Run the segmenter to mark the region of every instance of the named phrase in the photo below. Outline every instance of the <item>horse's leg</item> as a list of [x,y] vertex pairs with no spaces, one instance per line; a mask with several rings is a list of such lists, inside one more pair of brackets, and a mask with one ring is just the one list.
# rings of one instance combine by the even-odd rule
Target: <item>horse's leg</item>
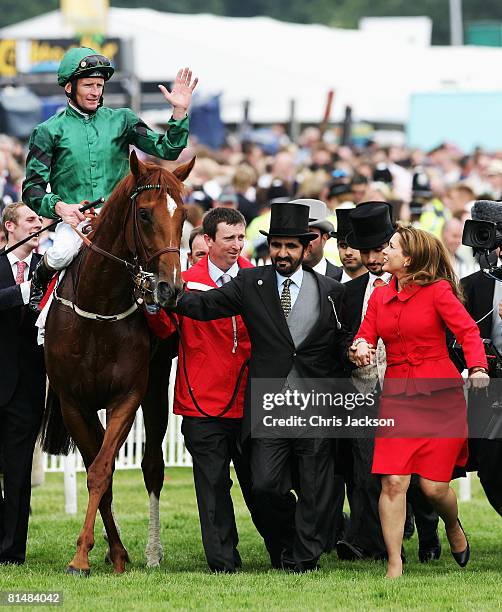
[[161,342],[150,364],[148,390],[142,404],[146,437],[145,450],[142,462],[142,468],[145,485],[149,496],[150,511],[149,516],[148,540],[145,552],[148,567],[158,567],[163,557],[163,549],[160,539],[160,517],[159,502],[164,480],[164,463],[162,449],[162,443],[168,426],[168,390],[171,361],[169,342]]
[[[113,484],[113,476],[115,465],[113,462],[112,479],[109,487],[103,496],[99,508],[103,523],[105,539],[108,545],[108,549],[105,555],[105,562],[113,564],[115,573],[122,573],[125,569],[125,563],[129,561],[129,556],[120,538],[120,530],[113,509],[113,494],[112,490]],[[103,442],[105,429],[96,414],[95,424],[97,437],[99,441],[99,445],[98,450],[89,465],[86,464],[86,470],[90,466]]]
[[[70,571],[89,573],[89,562],[88,555],[94,544],[94,529],[97,510],[102,506],[104,510],[105,527],[108,526],[114,543],[116,538],[120,541],[111,512],[111,486],[114,462],[117,453],[130,431],[139,402],[139,396],[130,396],[126,404],[122,403],[108,408],[109,417],[102,445],[97,455],[87,471],[87,485],[89,493],[88,505],[83,527],[77,541],[77,549],[75,555],[70,564]],[[124,571],[127,552],[120,559],[112,559],[115,571],[120,573]],[[113,556],[113,544],[110,540],[110,549]],[[110,490],[102,505],[103,496]],[[113,413],[113,408],[117,409],[119,413]]]

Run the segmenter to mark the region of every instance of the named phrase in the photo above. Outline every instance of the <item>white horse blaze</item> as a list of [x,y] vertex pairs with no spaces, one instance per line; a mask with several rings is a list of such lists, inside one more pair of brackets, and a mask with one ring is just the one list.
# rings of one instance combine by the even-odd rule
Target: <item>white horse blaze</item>
[[177,209],[177,205],[173,198],[168,194],[166,194],[167,202],[167,208],[168,212],[171,217],[173,216],[176,209]]

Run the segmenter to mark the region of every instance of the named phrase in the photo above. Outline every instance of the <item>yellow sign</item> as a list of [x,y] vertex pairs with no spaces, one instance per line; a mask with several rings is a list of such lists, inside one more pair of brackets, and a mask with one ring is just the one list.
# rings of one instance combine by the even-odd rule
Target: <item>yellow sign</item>
[[64,19],[66,25],[73,29],[75,33],[84,34],[106,33],[107,27],[107,18],[109,6],[109,0],[61,0],[61,9]]
[[[44,68],[49,71],[56,70],[65,53],[70,47],[65,40],[61,40],[59,45],[56,40],[32,40],[30,57],[31,71],[36,72],[43,71]],[[118,40],[114,39],[106,41],[101,45],[97,44],[91,37],[84,37],[80,39],[78,46],[84,46],[92,48],[109,59],[116,65],[119,48]]]
[[17,72],[16,65],[16,40],[0,39],[0,77],[11,77],[16,76]]

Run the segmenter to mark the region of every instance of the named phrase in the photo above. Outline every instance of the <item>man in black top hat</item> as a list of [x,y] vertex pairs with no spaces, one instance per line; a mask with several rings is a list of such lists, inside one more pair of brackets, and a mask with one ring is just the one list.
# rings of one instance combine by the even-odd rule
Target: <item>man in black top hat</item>
[[[362,262],[369,272],[347,283],[342,318],[354,336],[365,315],[369,299],[375,287],[385,284],[390,280],[390,274],[383,272],[383,250],[396,229],[392,221],[392,206],[384,202],[365,202],[350,210],[348,217],[352,228],[346,238],[349,245],[360,251]],[[350,531],[345,538],[337,543],[337,554],[342,559],[383,558],[386,553],[378,510],[378,503],[380,495],[380,479],[371,473],[374,444],[374,429],[369,429],[366,436],[352,440],[352,447],[354,470],[354,488]],[[438,517],[423,496],[417,483],[409,489],[408,499],[413,505],[419,538],[419,558],[423,562],[439,558],[441,550],[437,532]],[[374,363],[352,371],[352,380],[357,389],[365,393],[380,389],[386,366],[385,347],[380,340],[376,350]],[[377,412],[375,404],[375,417]]]
[[[343,293],[341,284],[302,265],[306,247],[316,234],[308,230],[309,208],[301,204],[279,203],[271,205],[270,232],[261,232],[267,237],[272,265],[239,271],[237,277],[220,288],[204,292],[188,292],[179,300],[178,313],[201,320],[208,320],[240,314],[244,319],[252,344],[244,419],[248,437],[252,403],[251,382],[266,378],[289,382],[289,378],[339,378],[345,376],[345,358],[348,336],[340,323],[338,315]],[[253,489],[258,507],[262,507],[268,531],[264,538],[274,566],[301,572],[317,568],[318,558],[325,549],[333,528],[332,498],[334,474],[331,440],[298,438],[251,438]],[[296,508],[287,505],[287,497],[293,487],[297,493]]]
[[[498,414],[491,408],[495,402],[500,403],[500,387],[494,384],[489,387],[485,396],[481,397],[479,393],[470,397],[469,405],[470,425],[469,454],[468,469],[477,470],[480,481],[489,502],[498,514],[502,516],[502,441],[495,425],[497,421],[490,418]],[[480,270],[460,280],[466,300],[465,307],[477,324],[482,338],[490,341],[498,352],[502,354],[502,282],[497,281]],[[474,221],[488,221],[497,224],[497,235],[502,229],[502,203],[488,200],[476,200],[471,210],[471,216]],[[480,255],[481,268],[487,268],[491,265],[501,266],[500,248],[496,248],[485,260],[485,255]],[[497,376],[496,368],[490,368],[490,376]]]

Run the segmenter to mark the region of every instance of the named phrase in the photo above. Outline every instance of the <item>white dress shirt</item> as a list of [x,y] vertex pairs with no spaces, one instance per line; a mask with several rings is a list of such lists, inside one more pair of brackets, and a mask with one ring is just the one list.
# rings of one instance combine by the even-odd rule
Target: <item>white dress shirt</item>
[[291,301],[291,307],[292,309],[299,294],[303,278],[304,273],[301,266],[289,277],[282,276],[282,275],[276,271],[277,283],[278,292],[280,297],[282,293],[284,281],[288,278],[292,281],[289,287],[290,291]]
[[315,272],[316,272],[324,276],[326,275],[327,269],[327,262],[326,258],[322,258],[317,265],[312,268]]
[[343,269],[342,274],[340,281],[341,283],[345,283],[350,281],[353,280],[352,277],[349,276],[345,270],[346,269]]
[[208,256],[208,271],[211,278],[219,288],[224,284],[221,278],[224,274],[227,274],[233,278],[237,275],[239,271],[239,267],[237,261],[225,272],[220,269],[213,263]]
[[[23,304],[28,304],[29,300],[30,292],[30,283],[28,280],[32,256],[32,252],[23,260],[26,264],[24,272],[24,281],[20,285],[21,293],[23,301]],[[17,256],[10,252],[7,257],[10,264],[14,278],[15,280],[17,276],[18,270],[17,262],[20,261]]]
[[[491,338],[497,350],[502,351],[502,320],[499,315],[499,304],[502,299],[502,283],[494,280],[493,308],[492,319],[492,325]],[[500,266],[500,259],[499,264]]]

